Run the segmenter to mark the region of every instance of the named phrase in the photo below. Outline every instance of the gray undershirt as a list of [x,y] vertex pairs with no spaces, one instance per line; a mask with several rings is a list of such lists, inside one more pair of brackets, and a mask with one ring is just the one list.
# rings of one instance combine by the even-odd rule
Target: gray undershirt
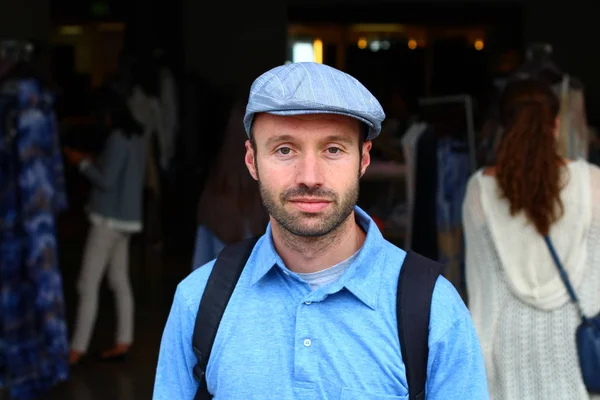
[[308,283],[312,290],[315,290],[319,288],[335,281],[344,273],[357,257],[360,251],[356,251],[352,256],[338,264],[320,271],[311,273],[298,273],[297,275],[303,280]]

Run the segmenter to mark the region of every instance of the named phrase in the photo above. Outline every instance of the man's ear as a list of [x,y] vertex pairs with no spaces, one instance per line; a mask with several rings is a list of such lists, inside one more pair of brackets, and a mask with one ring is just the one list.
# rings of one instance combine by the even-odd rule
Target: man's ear
[[246,150],[245,159],[245,163],[249,171],[251,176],[256,180],[258,180],[258,174],[256,168],[256,155],[254,149],[250,140],[247,140],[245,143]]
[[369,166],[371,161],[370,156],[370,151],[372,147],[372,141],[369,140],[364,142],[361,149],[362,153],[360,169],[360,176],[362,177],[366,171],[367,167]]

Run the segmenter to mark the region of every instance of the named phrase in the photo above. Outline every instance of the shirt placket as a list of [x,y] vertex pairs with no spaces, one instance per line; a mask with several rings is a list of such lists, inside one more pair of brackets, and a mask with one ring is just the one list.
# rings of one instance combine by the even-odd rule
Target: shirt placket
[[298,305],[296,311],[295,354],[294,362],[295,382],[297,389],[303,390],[306,395],[306,390],[314,390],[318,371],[319,348],[320,344],[318,326],[315,322],[319,319],[318,314],[323,306],[325,306],[323,296],[318,296],[318,292],[310,292]]

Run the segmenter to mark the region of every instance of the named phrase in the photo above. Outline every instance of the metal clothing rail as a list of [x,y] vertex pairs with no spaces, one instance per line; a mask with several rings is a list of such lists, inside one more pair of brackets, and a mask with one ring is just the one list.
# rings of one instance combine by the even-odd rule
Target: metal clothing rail
[[22,40],[6,39],[0,39],[0,60],[23,61],[30,61],[36,48],[32,42]]
[[465,112],[467,131],[469,154],[469,161],[472,174],[477,170],[476,151],[475,134],[473,110],[473,98],[469,95],[451,95],[449,96],[430,97],[420,98],[418,102],[420,106],[426,106],[444,104],[464,104],[466,112]]

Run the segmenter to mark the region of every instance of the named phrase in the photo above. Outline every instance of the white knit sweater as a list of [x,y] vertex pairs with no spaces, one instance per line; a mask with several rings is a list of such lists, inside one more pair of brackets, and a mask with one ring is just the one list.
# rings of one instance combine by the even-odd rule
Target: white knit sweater
[[[510,217],[507,202],[499,197],[495,178],[486,176],[480,171],[470,179],[463,209],[463,219],[466,243],[466,273],[469,305],[482,346],[486,363],[491,399],[496,400],[577,400],[600,399],[587,394],[581,376],[575,342],[575,331],[580,322],[576,309],[570,301],[543,240],[522,215]],[[596,315],[600,310],[600,169],[581,160],[569,164],[566,184],[561,193],[565,209],[564,217],[552,227],[550,234],[562,262],[571,277],[585,312],[589,315]]]

